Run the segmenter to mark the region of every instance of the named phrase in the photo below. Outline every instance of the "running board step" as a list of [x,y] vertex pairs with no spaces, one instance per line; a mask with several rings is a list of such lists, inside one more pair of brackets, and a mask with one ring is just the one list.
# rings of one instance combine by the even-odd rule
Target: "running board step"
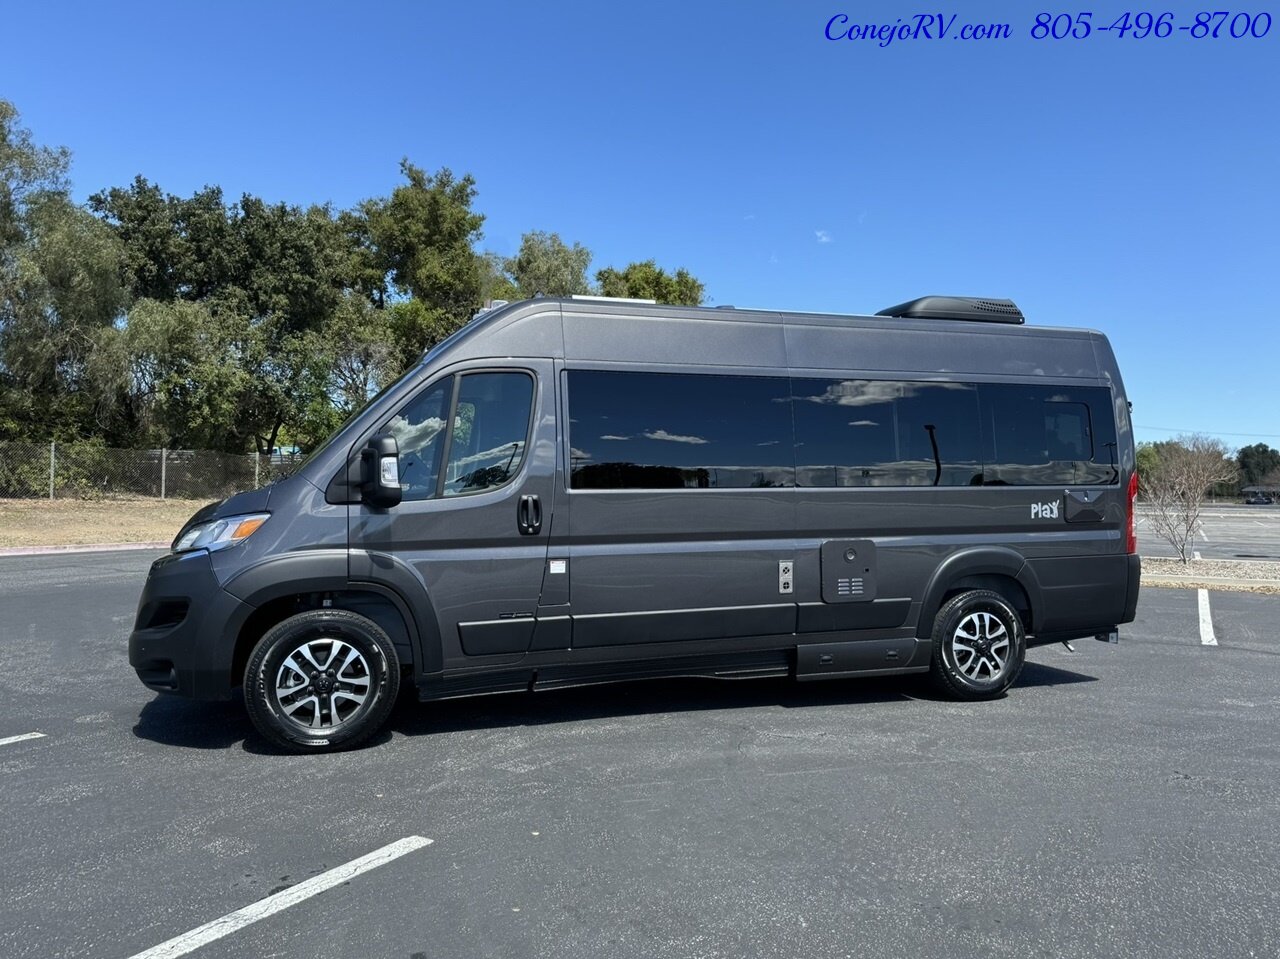
[[927,670],[929,662],[929,642],[914,638],[864,640],[835,643],[800,645],[796,651],[796,679],[800,681],[895,672],[914,672]]

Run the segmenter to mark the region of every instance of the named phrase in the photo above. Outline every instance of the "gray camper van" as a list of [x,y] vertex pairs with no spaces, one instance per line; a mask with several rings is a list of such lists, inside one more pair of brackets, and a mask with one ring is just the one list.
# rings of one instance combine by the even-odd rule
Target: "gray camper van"
[[240,684],[252,719],[265,738],[288,750],[321,751],[353,746],[382,726],[404,681],[424,700],[633,678],[793,676],[799,680],[928,672],[945,693],[970,700],[999,696],[1017,679],[1027,646],[1082,637],[1110,638],[1135,615],[1140,573],[1133,526],[1137,479],[1128,404],[1111,347],[1098,331],[1030,327],[1008,300],[925,297],[868,317],[675,307],[597,298],[533,299],[481,314],[355,415],[290,478],[200,509],[149,572],[129,644],[130,662],[150,690],[223,700]]

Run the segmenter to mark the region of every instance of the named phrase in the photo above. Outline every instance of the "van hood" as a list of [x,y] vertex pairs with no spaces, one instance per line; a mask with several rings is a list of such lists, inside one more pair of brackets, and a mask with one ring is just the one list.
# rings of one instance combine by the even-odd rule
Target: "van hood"
[[208,504],[195,512],[187,521],[175,536],[173,542],[177,542],[192,526],[227,516],[265,512],[275,483],[258,489],[240,492],[220,501]]

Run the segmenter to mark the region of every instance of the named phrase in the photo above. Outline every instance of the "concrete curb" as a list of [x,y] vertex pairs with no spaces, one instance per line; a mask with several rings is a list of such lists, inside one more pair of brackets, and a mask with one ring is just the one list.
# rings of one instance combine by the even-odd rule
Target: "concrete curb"
[[0,557],[31,556],[148,550],[156,550],[167,549],[170,545],[170,541],[159,542],[69,545],[63,546],[36,546],[0,548]]
[[1165,588],[1202,589],[1213,591],[1229,591],[1252,592],[1280,594],[1280,580],[1270,579],[1253,579],[1197,576],[1145,575],[1141,579],[1141,587]]
[[1280,564],[1274,561],[1202,559],[1198,557],[1188,566],[1168,557],[1142,557],[1142,586],[1263,593],[1274,595],[1280,594]]

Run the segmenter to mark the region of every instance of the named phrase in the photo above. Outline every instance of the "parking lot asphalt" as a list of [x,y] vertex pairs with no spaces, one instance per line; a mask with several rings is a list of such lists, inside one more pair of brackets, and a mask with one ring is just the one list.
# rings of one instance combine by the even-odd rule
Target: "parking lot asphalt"
[[[1251,506],[1224,504],[1205,506],[1192,545],[1206,559],[1251,560],[1280,561],[1280,506]],[[1142,555],[1171,557],[1177,555],[1173,547],[1159,537],[1152,527],[1150,511],[1140,505],[1136,512],[1135,524]]]
[[151,553],[0,559],[0,739],[42,733],[0,745],[0,793],[4,800],[0,955],[8,957],[131,957],[410,836],[432,841],[197,949],[195,957],[838,956],[1275,956],[1280,938],[1280,598],[1232,593],[1210,594],[1218,647],[1203,645],[1195,590],[1147,589],[1118,646],[1090,641],[1033,649],[1018,685],[998,702],[961,704],[938,699],[914,678],[819,683],[666,681],[398,706],[387,734],[358,752],[311,757],[273,755],[255,735],[239,703],[203,704],[151,695],[127,667],[125,641]]

